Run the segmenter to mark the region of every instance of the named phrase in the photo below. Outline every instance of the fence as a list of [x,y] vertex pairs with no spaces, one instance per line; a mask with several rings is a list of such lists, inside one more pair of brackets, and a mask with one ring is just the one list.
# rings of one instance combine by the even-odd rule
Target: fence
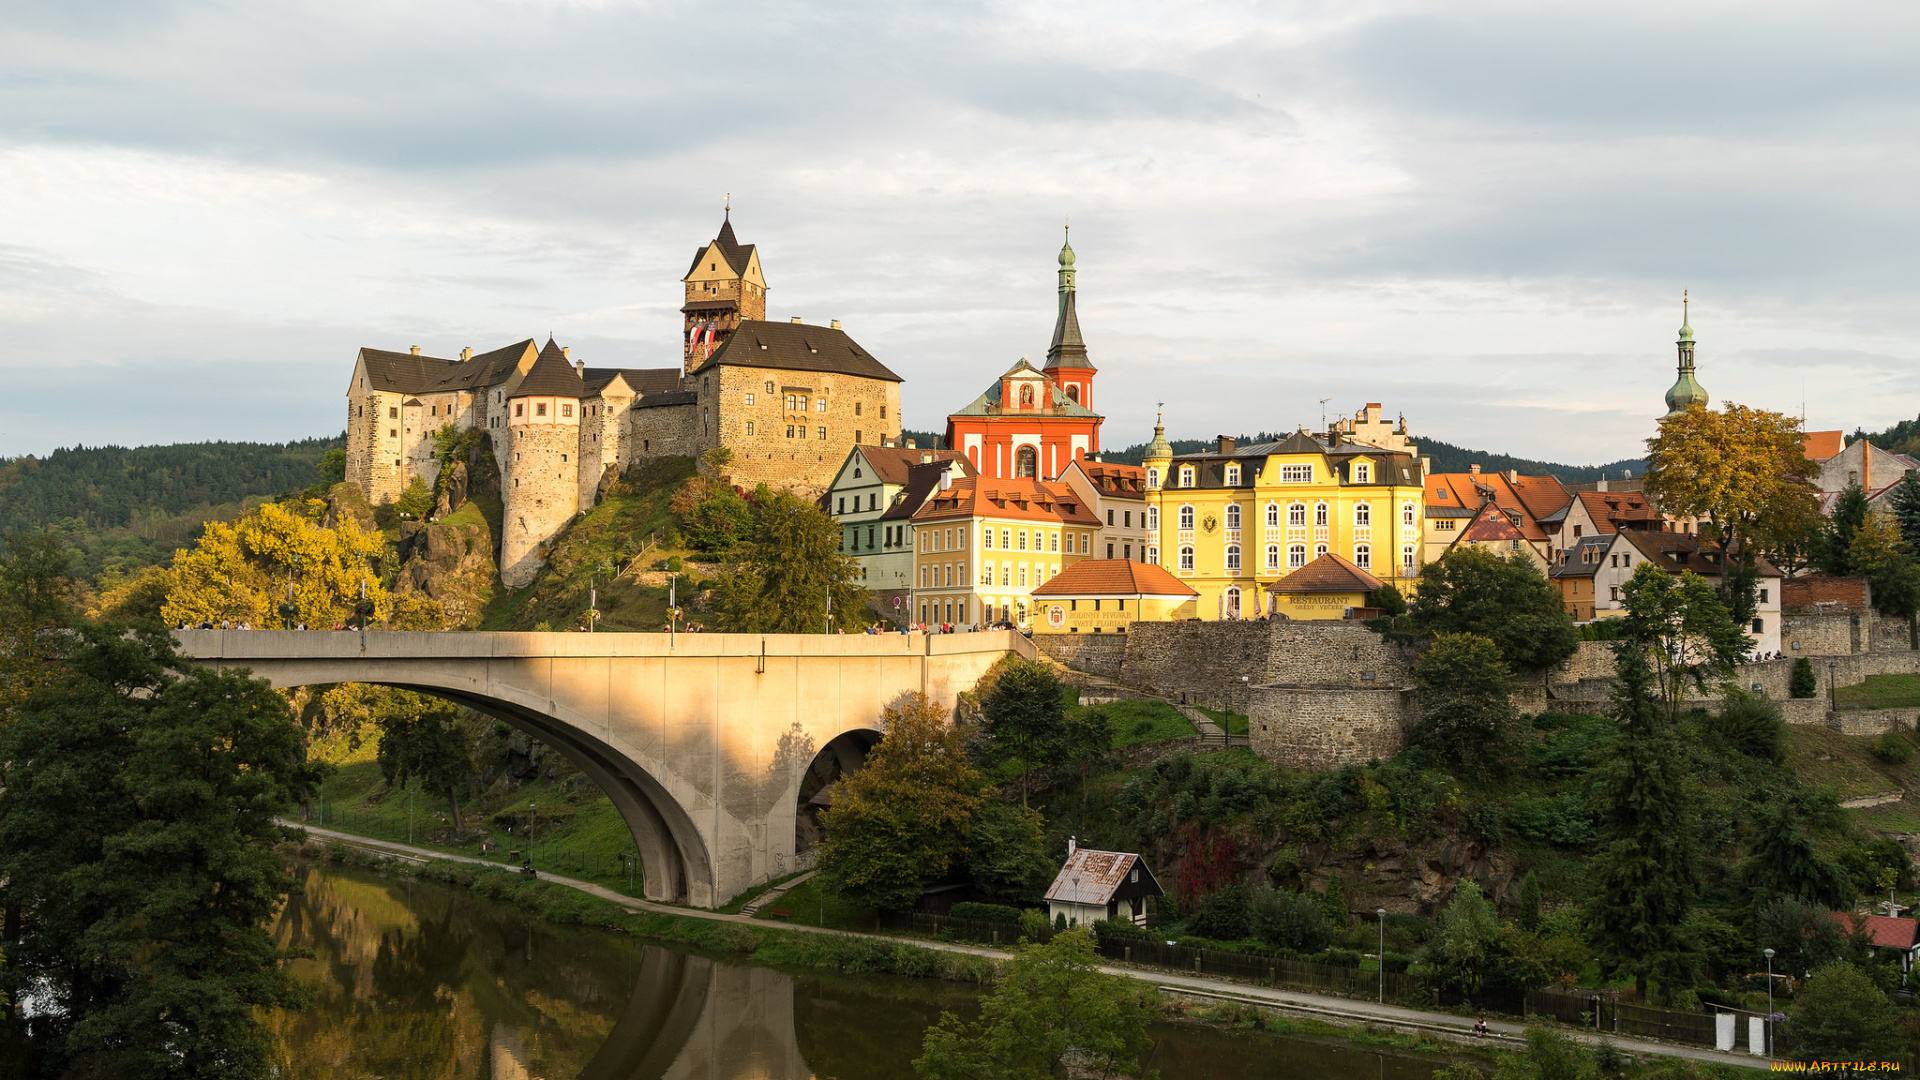
[[1715,1021],[1711,1014],[1664,1009],[1619,1000],[1615,994],[1597,991],[1534,990],[1526,993],[1525,1010],[1529,1015],[1549,1016],[1569,1024],[1618,1035],[1653,1038],[1704,1046],[1715,1046]]

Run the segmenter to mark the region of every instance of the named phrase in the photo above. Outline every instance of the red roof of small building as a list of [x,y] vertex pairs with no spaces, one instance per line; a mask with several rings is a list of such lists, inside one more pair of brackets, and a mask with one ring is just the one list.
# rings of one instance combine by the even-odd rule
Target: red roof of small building
[[1383,581],[1336,554],[1328,553],[1317,558],[1278,581],[1267,586],[1268,591],[1282,593],[1332,592],[1337,593],[1368,592],[1381,588]]
[[1512,519],[1506,510],[1495,502],[1490,502],[1481,509],[1454,543],[1461,544],[1514,542],[1527,539],[1526,535]]
[[1920,922],[1910,919],[1849,913],[1827,912],[1823,915],[1830,920],[1839,921],[1850,933],[1865,929],[1873,946],[1912,950],[1920,943]]
[[970,477],[954,481],[949,489],[931,491],[912,519],[922,523],[933,521],[975,517],[1055,522],[1081,526],[1098,526],[1098,518],[1067,485],[1026,478]]
[[1602,533],[1610,534],[1618,531],[1622,525],[1633,527],[1657,526],[1661,519],[1660,513],[1651,506],[1645,496],[1639,492],[1615,492],[1584,491],[1577,494],[1596,527]]
[[1159,565],[1122,559],[1081,559],[1033,590],[1033,596],[1198,596],[1197,591]]
[[1817,463],[1839,455],[1845,448],[1844,432],[1840,430],[1803,432],[1803,450],[1806,457]]

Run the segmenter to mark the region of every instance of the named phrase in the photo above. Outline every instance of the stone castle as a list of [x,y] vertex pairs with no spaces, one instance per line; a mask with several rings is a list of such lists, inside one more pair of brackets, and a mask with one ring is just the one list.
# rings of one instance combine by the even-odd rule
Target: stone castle
[[900,433],[900,378],[839,328],[765,319],[767,288],[756,246],[737,242],[728,213],[715,239],[698,249],[684,278],[682,365],[648,369],[587,367],[551,338],[541,347],[533,338],[482,354],[463,348],[458,360],[369,348],[359,349],[348,389],[347,476],[375,505],[393,502],[417,476],[430,486],[438,475],[433,436],[443,429],[485,431],[499,470],[504,510],[499,562],[503,583],[516,588],[533,580],[547,542],[577,514],[593,507],[608,477],[648,458],[730,449],[734,482],[750,487],[762,482],[812,496],[824,489],[855,445],[897,443]]

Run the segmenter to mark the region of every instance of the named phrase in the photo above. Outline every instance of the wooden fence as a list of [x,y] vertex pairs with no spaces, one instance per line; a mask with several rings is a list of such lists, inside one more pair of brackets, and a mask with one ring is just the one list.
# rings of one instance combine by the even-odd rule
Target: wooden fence
[[1653,1038],[1704,1046],[1715,1045],[1715,1020],[1711,1014],[1665,1009],[1618,1000],[1616,995],[1602,991],[1533,990],[1526,993],[1525,1008],[1526,1014],[1552,1017],[1566,1023],[1605,1033],[1627,1036]]

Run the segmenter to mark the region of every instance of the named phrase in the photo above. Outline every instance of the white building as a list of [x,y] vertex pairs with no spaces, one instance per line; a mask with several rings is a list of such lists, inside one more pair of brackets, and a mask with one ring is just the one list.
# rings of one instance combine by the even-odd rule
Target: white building
[[1071,838],[1067,860],[1046,893],[1049,920],[1056,924],[1063,915],[1068,926],[1088,926],[1097,921],[1123,919],[1139,925],[1146,924],[1145,901],[1147,897],[1164,895],[1164,891],[1138,854],[1079,849]]

